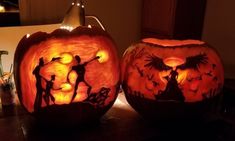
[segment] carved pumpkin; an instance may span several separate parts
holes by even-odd
[[[203,41],[193,40],[164,40],[151,38],[147,38],[129,47],[124,54],[122,62],[122,84],[127,100],[133,108],[137,110],[141,114],[148,117],[157,118],[178,118],[195,115],[202,115],[207,112],[212,108],[214,103],[218,98],[224,83],[224,75],[222,63],[217,53],[205,43]]]
[[[15,53],[14,62],[15,81],[19,99],[28,112],[33,113],[35,116],[43,121],[56,122],[58,121],[66,123],[70,122],[75,123],[80,123],[84,121],[88,121],[99,118],[102,115],[112,106],[117,96],[119,77],[119,64],[115,45],[108,33],[99,27],[91,26],[83,26],[81,25],[74,29],[67,30],[65,29],[57,29],[51,33],[38,32],[31,35],[25,35],[19,43]]]

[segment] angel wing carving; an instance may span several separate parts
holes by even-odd
[[[176,69],[180,69],[182,70],[189,69],[193,69],[198,71],[200,63],[201,64],[207,64],[208,62],[208,58],[206,54],[204,53],[202,54],[201,54],[193,56],[187,57],[185,63],[176,67]]]
[[[143,66],[150,68],[151,70],[152,68],[156,69],[160,71],[165,71],[170,70],[173,68],[169,66],[168,66],[165,64],[164,63],[162,59],[158,57],[153,54],[148,56],[147,55],[147,59],[145,61],[149,62]]]

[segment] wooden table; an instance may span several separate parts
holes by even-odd
[[[37,124],[37,121],[23,110],[19,105],[0,108],[0,141],[70,141],[138,141],[168,140],[182,140],[193,141],[191,140],[200,141],[204,140],[219,141],[235,141],[235,113],[223,113],[221,116],[212,118],[212,120],[203,123],[198,121],[189,124],[180,122],[168,123],[155,123],[145,120],[126,103],[124,95],[121,93],[114,105],[100,120],[100,122],[92,126],[85,126],[66,128],[61,128],[45,127]],[[235,109],[234,107],[227,110],[231,111]],[[229,94],[234,94],[233,92]]]

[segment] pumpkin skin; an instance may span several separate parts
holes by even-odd
[[[224,81],[224,70],[219,56],[215,50],[202,41],[196,40],[167,40],[151,38],[147,38],[130,46],[126,51],[123,56],[121,67],[122,69],[122,86],[129,104],[140,114],[149,118],[160,119],[171,119],[198,117],[202,116],[213,110],[215,103],[219,101]]]
[[[120,71],[119,67],[119,63],[116,51],[116,46],[108,33],[97,27],[93,26],[93,27],[80,26],[71,31],[61,29],[57,29],[51,33],[39,32],[33,34],[29,36],[27,35],[22,38],[17,47],[14,58],[14,71],[15,81],[19,99],[21,103],[29,113],[31,113],[38,119],[44,122],[67,124],[81,123],[99,119],[112,105],[116,99],[119,86]]]

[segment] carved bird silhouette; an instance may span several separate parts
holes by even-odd
[[[206,54],[204,53],[202,53],[194,56],[190,56],[185,59],[185,63],[180,65],[176,66],[176,70],[179,69],[183,70],[188,69],[193,69],[199,71],[199,68],[201,64],[207,64],[208,62],[208,58]],[[165,71],[174,69],[172,67],[165,64],[162,58],[157,57],[157,56],[153,54],[146,57],[148,58],[144,61],[147,61],[147,64],[143,65],[146,67],[150,69],[154,68],[160,71]]]
[[[173,68],[171,67],[166,65],[163,61],[164,60],[158,57],[153,54],[148,56],[147,55],[147,59],[145,61],[149,62],[143,66],[150,68],[148,69],[152,69],[153,68],[158,70],[161,71],[171,70]]]

